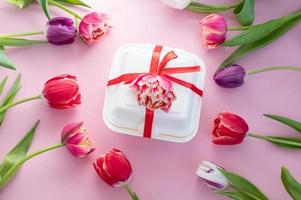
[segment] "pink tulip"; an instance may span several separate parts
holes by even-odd
[[[94,12],[87,14],[82,20],[79,25],[79,33],[84,42],[90,45],[94,44],[100,41],[101,39],[110,29],[111,28],[108,22],[108,15],[95,12]]]
[[[215,48],[221,45],[226,39],[227,27],[227,23],[224,17],[220,15],[215,14],[211,14],[206,17],[200,22],[202,27],[202,40],[203,44],[206,48],[211,49]]]
[[[86,134],[86,129],[83,125],[83,121],[78,123],[72,123],[65,126],[62,132],[62,142],[67,148],[71,154],[77,157],[81,158],[86,156],[95,150],[94,148],[91,148],[91,143]]]

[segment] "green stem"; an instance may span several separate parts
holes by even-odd
[[[51,150],[62,147],[63,146],[65,145],[61,143],[59,144],[57,144],[44,148],[34,152],[28,155],[23,159],[20,161],[23,163],[28,160],[38,155]]]
[[[0,188],[4,187],[11,179],[13,176],[15,171],[19,169],[22,165],[23,164],[28,160],[38,155],[51,150],[64,146],[64,144],[56,144],[43,149],[39,150],[28,155],[19,161],[12,167],[7,172],[1,179]]]
[[[139,200],[139,199],[135,192],[132,191],[130,187],[126,184],[125,186],[124,184],[124,189],[127,191],[130,196],[132,200]]]
[[[62,4],[52,0],[48,0],[48,2],[61,9],[65,11],[70,14],[79,19],[82,19],[82,17],[74,11],[71,10]]]
[[[10,34],[0,35],[0,38],[9,38],[22,36],[26,36],[35,35],[44,34],[44,32],[42,31],[38,31],[40,32],[28,32],[18,33]]]
[[[247,72],[249,76],[250,75],[257,74],[259,73],[271,71],[280,70],[284,70],[297,71],[301,72],[301,67],[284,66],[283,66],[277,66],[273,67],[267,67],[259,69],[251,70]]]
[[[73,17],[75,18],[75,24],[78,28],[79,25],[79,22],[77,17]]]
[[[133,193],[130,187],[126,184],[124,187],[124,188],[128,193],[131,197],[132,199],[133,197]]]
[[[260,139],[265,140],[266,140],[266,137],[261,135],[255,134],[250,132],[249,131],[248,136]]]
[[[253,27],[254,26],[229,26],[228,29],[230,31],[236,31],[243,30],[247,30]]]
[[[16,101],[11,103],[7,104],[4,106],[0,108],[0,113],[1,113],[16,105],[29,101],[37,99],[41,99],[41,95],[39,95],[37,96],[31,97],[19,100]]]
[[[195,12],[204,13],[210,13],[223,12],[233,8],[235,8],[242,2],[240,2],[236,4],[232,4],[214,5],[210,5],[204,4],[197,2],[192,1],[186,8],[187,9]]]

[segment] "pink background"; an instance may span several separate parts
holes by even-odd
[[[236,89],[224,89],[217,86],[212,80],[213,73],[222,60],[234,50],[229,48],[224,48],[208,51],[201,46],[199,21],[204,15],[172,9],[161,4],[159,0],[93,0],[87,1],[97,10],[112,15],[113,30],[99,44],[89,47],[79,40],[72,45],[58,47],[50,45],[20,48],[8,48],[8,54],[17,66],[18,72],[8,70],[0,67],[1,78],[9,74],[9,85],[20,71],[22,75],[22,89],[18,95],[18,98],[39,94],[45,81],[55,75],[69,73],[79,77],[83,104],[75,109],[65,110],[56,110],[48,108],[40,101],[23,104],[10,110],[0,130],[0,159],[8,152],[37,119],[41,119],[31,151],[59,142],[61,130],[66,123],[84,120],[90,137],[97,151],[85,159],[74,158],[63,148],[48,153],[35,158],[26,163],[15,178],[0,194],[0,199],[11,200],[23,199],[42,200],[64,199],[69,200],[95,199],[99,200],[112,199],[129,199],[125,191],[109,187],[98,178],[92,168],[92,162],[96,157],[114,147],[119,148],[125,152],[132,163],[134,170],[134,177],[130,184],[138,194],[142,200],[185,199],[193,200],[208,199],[224,199],[212,193],[195,175],[196,168],[202,160],[209,160],[218,163],[228,169],[248,178],[257,185],[273,200],[283,200],[290,199],[280,182],[280,167],[284,165],[288,167],[296,178],[301,181],[300,160],[301,152],[297,150],[284,150],[262,141],[247,137],[243,144],[235,146],[217,146],[211,143],[212,120],[220,111],[230,111],[245,117],[252,131],[267,134],[277,134],[298,136],[294,130],[263,117],[262,113],[274,113],[301,120],[300,107],[300,75],[296,72],[273,72],[250,77],[243,87]],[[198,135],[190,142],[179,144],[138,138],[114,133],[105,126],[102,118],[103,100],[108,75],[113,56],[118,47],[127,43],[154,43],[183,49],[197,54],[205,60],[207,73],[204,102]],[[285,65],[296,66],[300,65],[301,38],[301,24],[273,44],[242,59],[238,63],[250,69],[268,66]],[[0,2],[0,33],[5,33],[40,30],[45,26],[46,19],[36,4],[23,11],[5,2]],[[256,2],[256,23],[287,14],[300,7],[300,0],[285,1],[281,0],[262,0]],[[235,18],[230,13],[226,13],[230,25],[237,25]],[[53,16],[66,14],[51,6]],[[216,0],[208,3],[222,3],[226,1]],[[84,8],[78,11],[84,13]]]

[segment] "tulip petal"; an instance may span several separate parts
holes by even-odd
[[[100,14],[96,12],[91,12],[93,13],[90,13],[85,16],[83,16],[85,17],[81,20],[87,24],[99,24],[101,20],[105,19],[103,17],[102,18]]]
[[[90,45],[97,43],[103,36],[103,35],[109,31],[111,26],[109,24],[108,19],[108,15],[95,12],[94,12],[87,14],[82,20],[79,25],[79,32],[81,37],[84,41],[85,42]]]
[[[77,82],[76,81],[76,77],[69,75],[63,75],[52,78],[45,83],[42,95],[43,100],[51,107],[59,109],[70,108],[68,107],[73,107],[80,104],[81,95],[79,92],[79,86]]]
[[[50,19],[47,24],[50,25],[60,25],[71,26],[75,23],[74,22],[72,19],[65,17],[57,17]]]
[[[200,177],[211,189],[216,190],[220,190],[224,189],[229,185],[228,181],[225,176],[221,173],[219,169],[223,169],[223,168],[213,163],[207,161],[203,161],[201,165],[200,164],[196,172],[196,175]]]
[[[108,175],[109,174],[111,178],[117,180],[120,182],[124,182],[128,180],[132,173],[132,168],[129,162],[126,157],[120,150],[114,149],[107,154],[106,155],[104,159],[104,168]]]
[[[67,102],[60,103],[48,102],[48,105],[53,108],[60,109],[64,109],[74,107],[80,104],[81,104],[81,95],[80,93],[74,98],[76,99],[73,99]]]
[[[244,140],[240,139],[239,139],[227,136],[220,136],[218,137],[213,137],[213,138],[212,142],[219,145],[232,145],[241,143]]]
[[[78,145],[85,144],[87,139],[87,137],[85,133],[82,131],[80,130],[74,134],[69,136],[66,140],[67,143],[70,144]],[[89,141],[88,142],[89,144]]]
[[[243,85],[245,81],[246,73],[245,69],[239,65],[235,64],[232,65],[217,71],[214,76],[214,79],[217,84],[222,87],[229,88],[234,88],[239,87]]]
[[[80,130],[80,129],[83,125],[83,122],[78,122],[76,123],[71,123],[65,126],[63,129],[61,139],[62,137],[62,142],[63,144],[65,140],[69,137],[73,135]]]
[[[47,26],[47,40],[51,43],[55,45],[62,45],[69,44],[73,43],[75,38],[77,34],[77,28],[74,26],[73,25],[74,23],[72,19],[64,17],[57,17],[48,21]]]
[[[93,152],[96,149],[92,148],[92,149],[89,147],[81,145],[66,144],[66,146],[71,154],[76,157],[81,158],[85,157],[89,154]]]
[[[230,129],[231,128],[226,125],[221,123],[217,126],[216,132],[217,136],[224,136],[224,135],[236,138],[244,138],[245,136],[245,132],[236,132]]]
[[[231,113],[230,113],[225,112],[220,115],[220,123],[225,127],[226,127],[232,131],[238,133],[243,133],[247,132],[249,128],[248,127],[247,122],[246,124],[245,120],[238,116]]]
[[[204,18],[200,23],[201,23],[202,33],[202,42],[205,47],[209,49],[212,49],[217,47],[221,45],[226,39],[227,27],[227,23],[224,17],[220,15],[215,14],[211,14]]]
[[[84,126],[83,127],[83,122],[78,122],[80,123],[72,123],[65,126],[62,132],[61,136],[61,140],[71,154],[77,157],[81,158],[86,156],[95,150],[94,148],[91,148],[91,143],[85,132],[86,130]]]
[[[114,185],[119,181],[112,179],[112,177],[108,175],[104,169],[104,161],[105,155],[101,155],[96,161],[96,163],[93,163],[94,167],[101,179],[111,186],[113,186],[114,188]]]
[[[63,74],[58,76],[57,76],[50,79],[44,84],[46,84],[53,81],[58,80],[64,79],[68,79],[72,80],[77,81],[77,80],[76,76],[75,76],[68,74]]]
[[[138,102],[139,105],[143,105],[147,107],[146,108],[151,110],[160,109],[163,111],[168,112],[172,102],[176,100],[176,97],[173,90],[172,82],[168,79],[163,76],[157,75],[147,74],[143,74],[139,76],[131,83],[130,88],[137,91],[136,92],[136,98]]]
[[[73,99],[75,95],[77,95],[79,91],[79,88],[77,84],[72,80],[66,80],[62,79],[64,80],[58,80],[54,82],[49,82],[46,86],[45,84],[45,89],[43,92],[44,97],[50,102],[62,103],[66,103]]]
[[[218,124],[214,126],[214,128],[212,132],[213,136],[217,137],[221,135],[219,134],[218,130]]]
[[[173,8],[179,9],[183,9],[187,7],[191,2],[191,0],[161,0],[163,3]]]

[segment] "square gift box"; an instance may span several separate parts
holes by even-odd
[[[196,55],[183,50],[155,45],[143,44],[128,44],[119,48],[116,53],[113,62],[106,92],[103,113],[104,123],[112,130],[120,133],[143,137],[175,142],[184,142],[188,141],[194,137],[198,130],[205,76],[205,69],[204,62]],[[149,75],[147,74],[162,76],[172,82],[172,86],[175,100],[171,102],[170,108],[166,109],[154,109],[147,107],[138,103],[137,91],[133,87],[133,81],[137,80],[140,76]],[[148,106],[150,101],[145,101]]]

